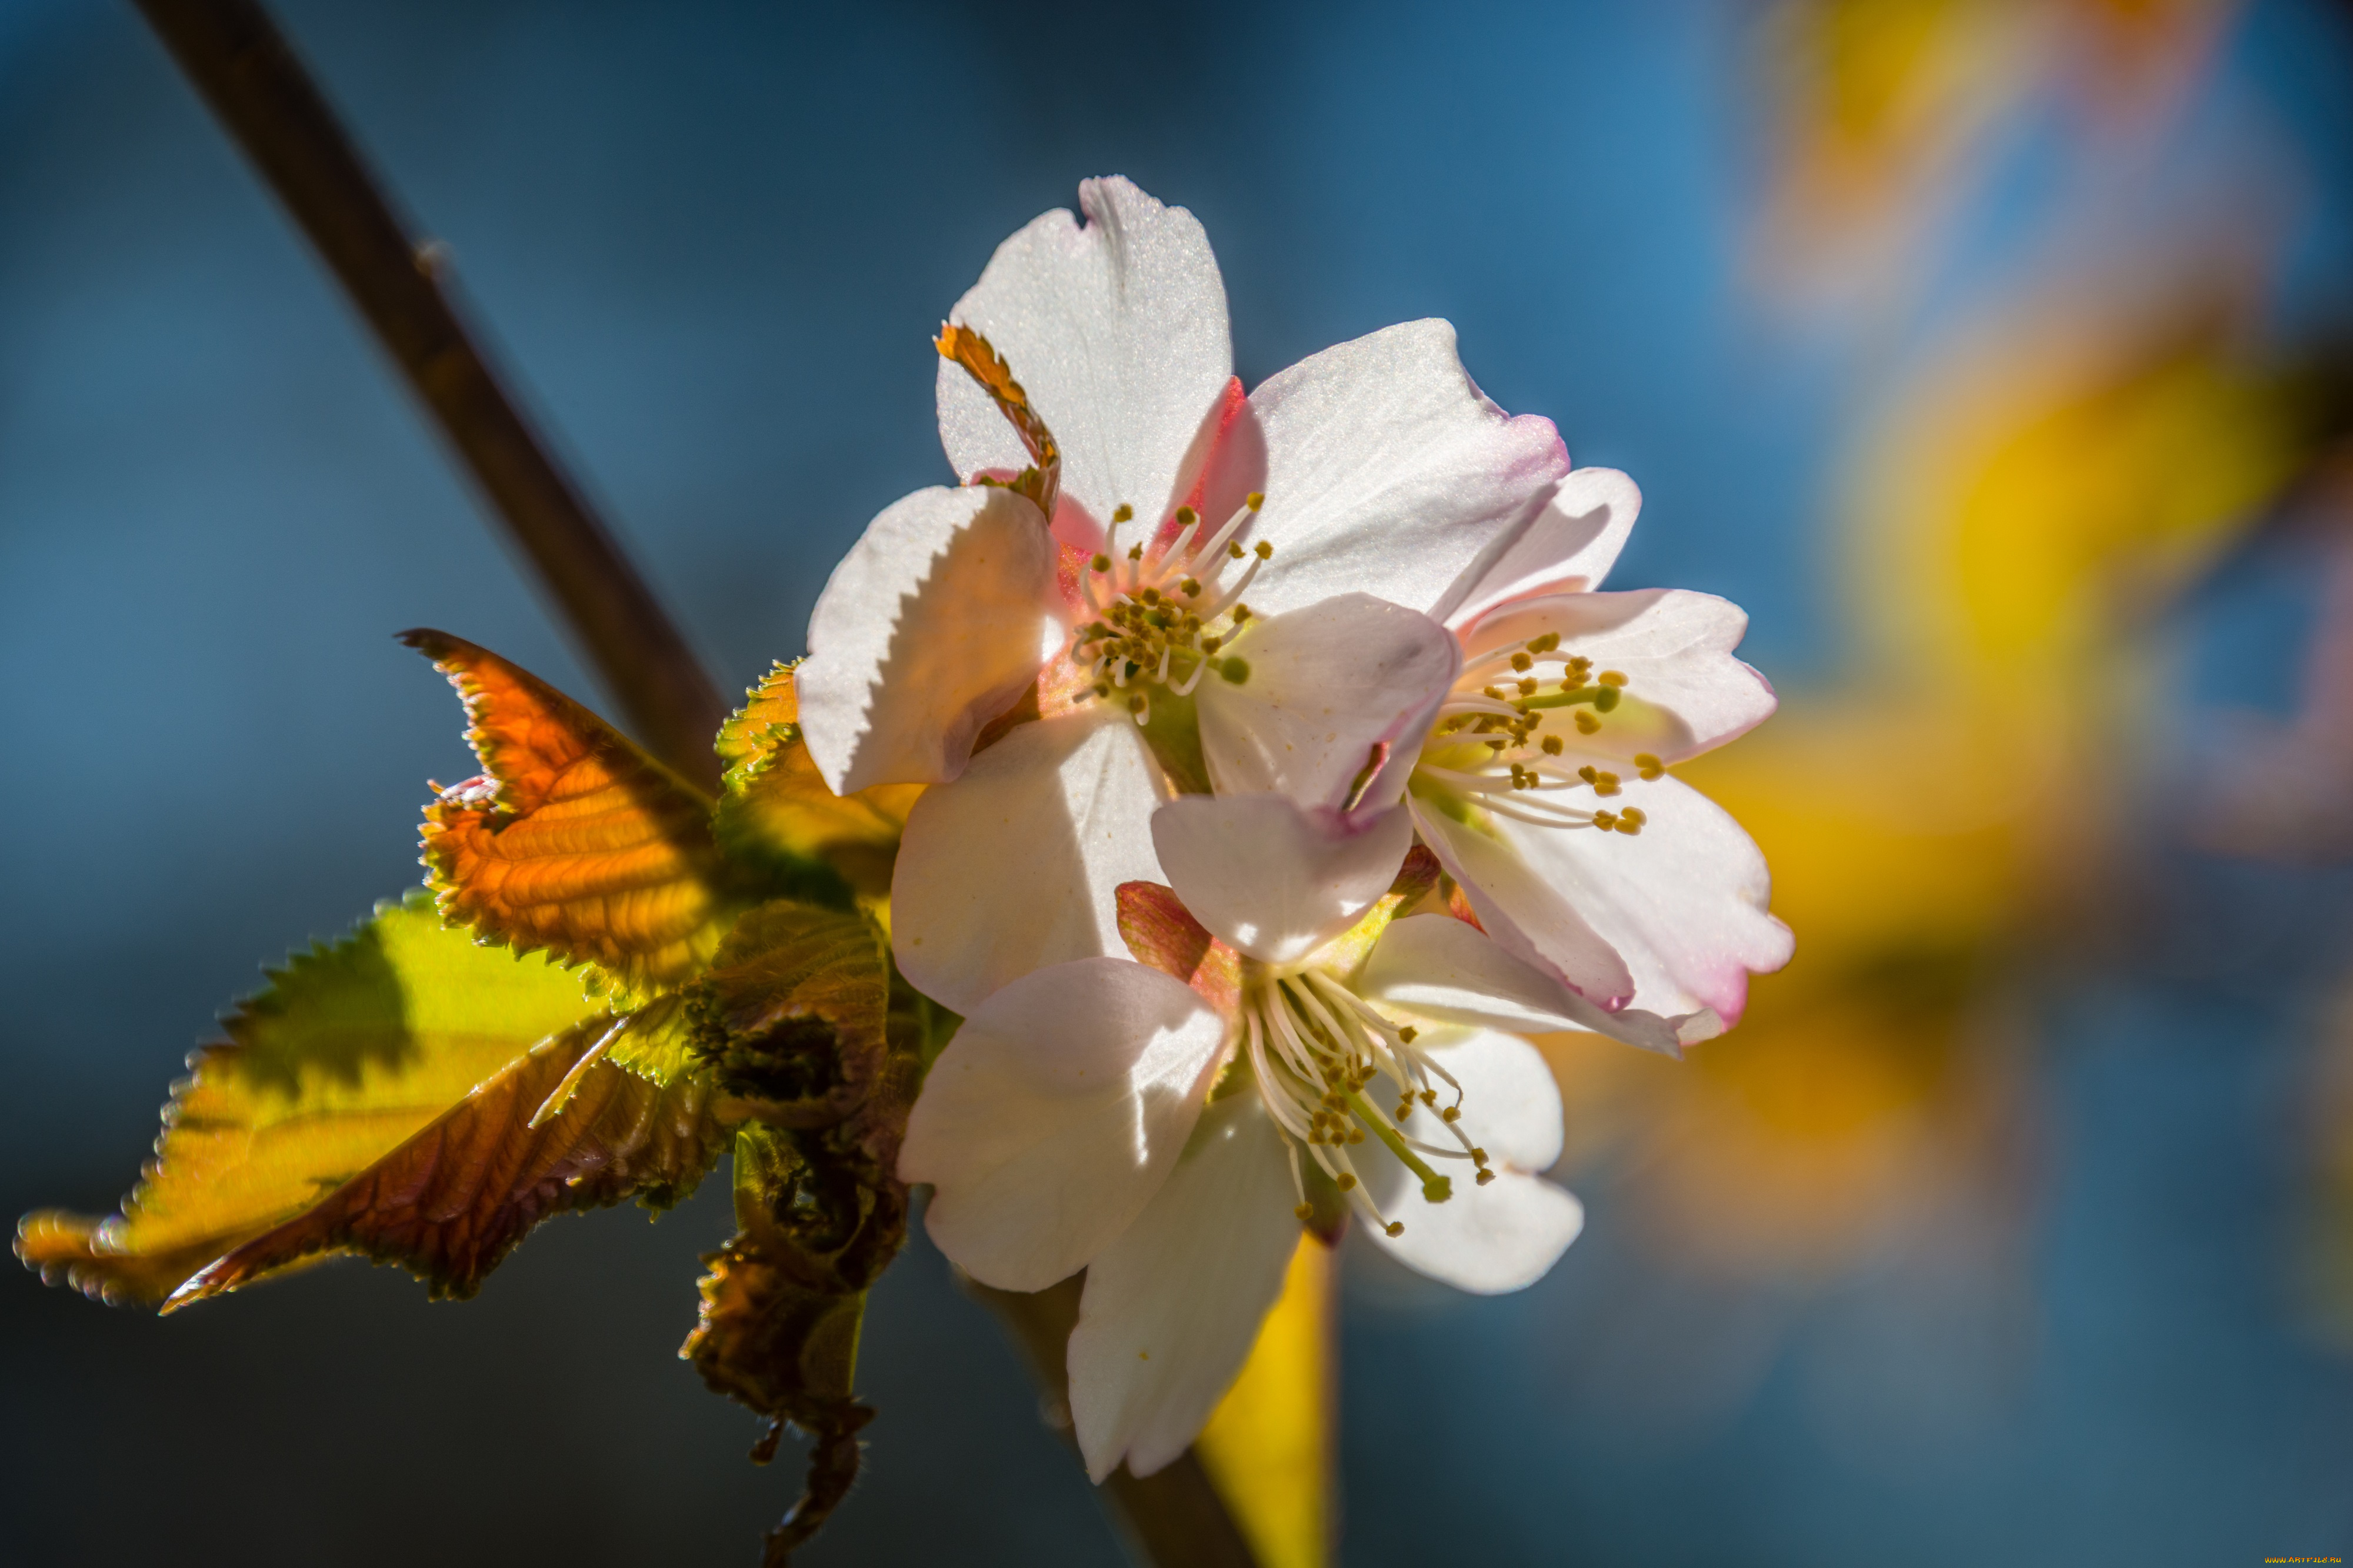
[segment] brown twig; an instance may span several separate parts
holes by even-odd
[[[479,483],[511,538],[527,557],[628,727],[661,761],[709,787],[719,780],[711,740],[726,714],[717,690],[678,628],[491,371],[441,287],[437,252],[413,240],[333,112],[268,14],[253,0],[134,0],[169,50],[310,238]]]
[[[1176,1461],[1150,1477],[1137,1478],[1124,1465],[1104,1480],[1100,1491],[1134,1558],[1147,1568],[1254,1568],[1256,1559],[1194,1453],[1189,1449]],[[959,1274],[965,1290],[991,1309],[1021,1347],[1042,1394],[1049,1424],[1073,1441],[1069,1415],[1065,1346],[1077,1318],[1083,1277],[1075,1277],[1043,1292],[1025,1294],[997,1290]]]

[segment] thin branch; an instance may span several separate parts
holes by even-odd
[[[1250,1548],[1191,1449],[1151,1477],[1136,1478],[1124,1464],[1104,1480],[1099,1491],[1133,1558],[1145,1568],[1256,1568]],[[1065,1344],[1077,1319],[1082,1275],[1034,1295],[1000,1291],[958,1274],[965,1290],[991,1309],[1021,1348],[1042,1394],[1049,1422],[1076,1447],[1069,1415]]]
[[[529,561],[628,726],[660,760],[709,787],[719,776],[711,740],[726,713],[716,689],[669,616],[491,370],[441,288],[436,248],[414,241],[332,110],[267,13],[253,0],[134,0],[169,50],[310,238],[473,475],[511,538]]]

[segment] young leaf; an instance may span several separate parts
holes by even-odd
[[[166,1310],[235,1289],[272,1273],[331,1254],[355,1253],[408,1268],[438,1297],[470,1297],[490,1270],[537,1224],[559,1212],[608,1205],[634,1196],[649,1208],[667,1209],[691,1193],[725,1143],[728,1132],[713,1114],[709,1074],[688,1075],[667,1089],[607,1060],[592,1061],[573,1085],[560,1112],[533,1125],[535,1113],[616,1026],[614,1018],[598,1014],[539,1044],[420,1131],[298,1216],[247,1242],[195,1275],[168,1300]]]
[[[480,940],[526,952],[545,949],[567,963],[586,962],[634,989],[659,989],[683,984],[709,962],[723,927],[723,863],[710,827],[711,800],[580,705],[500,657],[445,633],[416,629],[401,639],[427,655],[461,694],[470,721],[468,736],[485,774],[447,789],[425,810],[424,858],[445,919],[470,925]]]
[[[746,913],[690,1003],[701,1046],[723,1091],[758,1119],[736,1136],[737,1234],[725,1248],[706,1258],[701,1322],[681,1350],[712,1388],[772,1418],[770,1431],[753,1455],[765,1463],[787,1423],[814,1439],[804,1496],[768,1540],[767,1563],[776,1565],[813,1535],[848,1490],[858,1470],[858,1432],[872,1415],[854,1401],[855,1356],[866,1291],[904,1243],[908,1194],[894,1175],[899,1142],[921,1074],[915,1028],[892,1028],[892,978],[879,931],[855,915],[778,900]]]
[[[155,1155],[119,1215],[100,1222],[50,1211],[26,1216],[16,1247],[26,1264],[107,1302],[160,1302],[204,1266],[298,1215],[393,1151],[541,1040],[591,1014],[578,980],[543,961],[526,961],[477,946],[461,931],[446,929],[421,890],[401,904],[385,903],[353,936],[295,957],[223,1022],[227,1039],[191,1056],[192,1076],[175,1086]]]
[[[818,861],[828,867],[856,893],[886,897],[897,846],[908,814],[923,786],[917,784],[878,785],[844,797],[828,790],[801,740],[791,664],[778,663],[748,694],[746,704],[722,728],[715,744],[727,771],[714,824],[719,839],[729,853],[754,865],[783,865],[788,872]]]

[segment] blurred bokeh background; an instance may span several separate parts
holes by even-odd
[[[927,333],[1007,232],[1111,171],[1200,215],[1225,267],[1244,379],[1398,319],[1446,315],[1492,397],[1556,420],[1577,460],[1627,468],[1648,499],[1615,584],[1705,588],[1746,605],[1781,716],[1692,774],[1765,843],[1799,952],[1737,1031],[1680,1067],[1555,1040],[1588,1232],[1546,1282],[1513,1299],[1468,1300],[1351,1251],[1343,1300],[1342,1561],[1740,1564],[2222,1563],[2353,1550],[2353,6],[2302,0],[1657,0],[1657,4],[828,6],[282,0],[280,14],[422,226],[446,240],[476,315],[732,689],[793,653],[828,567],[881,504],[940,478]],[[440,625],[596,695],[331,284],[125,5],[92,0],[0,3],[0,1208],[111,1208],[144,1154],[179,1058],[270,960],[412,882],[424,782],[470,773],[448,689],[390,634]],[[744,1563],[794,1481],[744,1462],[756,1426],[672,1357],[694,1317],[693,1261],[729,1228],[719,1184],[656,1226],[630,1209],[550,1225],[468,1306],[429,1305],[404,1276],[346,1264],[162,1321],[0,1277],[0,1559],[39,1563]],[[998,1333],[920,1241],[881,1287],[864,1361],[879,1421],[866,1479],[810,1561],[1116,1562],[1117,1549]]]

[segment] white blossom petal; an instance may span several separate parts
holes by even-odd
[[[907,823],[892,880],[892,950],[902,972],[914,987],[956,1012],[968,1014],[997,988],[1031,970],[1081,957],[1126,953],[1117,931],[1115,889],[1124,880],[1164,880],[1152,842],[1151,814],[1159,803],[1157,776],[1133,724],[1124,714],[1096,708],[1018,726],[976,758],[961,780],[923,792]]]
[[[1433,1205],[1421,1199],[1418,1183],[1384,1151],[1359,1163],[1361,1168],[1395,1170],[1394,1199],[1382,1209],[1405,1227],[1395,1238],[1366,1224],[1364,1228],[1372,1241],[1405,1265],[1431,1279],[1477,1295],[1503,1294],[1526,1288],[1546,1274],[1581,1231],[1585,1214],[1576,1196],[1541,1177],[1513,1170],[1498,1170],[1496,1180],[1482,1186],[1461,1180],[1448,1202]]]
[[[1447,617],[1450,626],[1465,627],[1495,605],[1531,595],[1597,590],[1615,562],[1639,515],[1641,497],[1632,479],[1616,469],[1587,467],[1570,471],[1541,513],[1466,593]]]
[[[1152,836],[1170,887],[1201,925],[1237,949],[1265,963],[1284,963],[1305,957],[1352,926],[1392,886],[1412,841],[1412,819],[1402,805],[1368,816],[1344,818],[1331,812],[1306,812],[1283,795],[1262,794],[1233,796],[1185,795],[1161,807],[1152,818]]]
[[[1466,571],[1488,558],[1525,519],[1530,502],[1570,471],[1567,451],[1548,419],[1507,416],[1482,394],[1461,363],[1451,324],[1433,320],[1397,325],[1312,356],[1262,383],[1213,458],[1202,510],[1215,521],[1229,516],[1248,490],[1263,491],[1265,504],[1245,536],[1271,542],[1275,552],[1245,596],[1254,609],[1273,616],[1351,590],[1442,616]]]
[[[1175,508],[1187,455],[1222,397],[1232,373],[1227,302],[1215,258],[1200,224],[1187,209],[1164,205],[1121,176],[1084,181],[1079,189],[1083,226],[1065,209],[1046,213],[1005,241],[949,319],[980,331],[1002,355],[1062,449],[1062,492],[1103,523],[1122,502],[1153,523]],[[1026,467],[1029,459],[1008,422],[962,369],[944,360],[938,369],[937,406],[944,447],[959,476]]]
[[[1455,638],[1426,616],[1362,594],[1344,594],[1249,626],[1224,652],[1245,660],[1248,675],[1240,684],[1208,677],[1196,694],[1204,758],[1215,789],[1228,795],[1277,791],[1309,807],[1352,810],[1393,805],[1401,794],[1424,736],[1461,668]]]
[[[880,513],[834,571],[813,612],[808,631],[809,656],[795,672],[800,722],[810,753],[829,787],[843,795],[880,784],[942,782],[961,773],[979,729],[1012,705],[1060,642],[1065,630],[1055,584],[1057,548],[1035,506],[1001,488],[915,491]]]
[[[1135,1219],[1165,1183],[1198,1120],[1225,1041],[1224,1019],[1179,981],[1128,960],[1098,957],[1041,969],[1004,987],[970,1014],[933,1067],[909,1120],[898,1165],[902,1181],[934,1184],[925,1227],[944,1253],[977,1279],[1001,1289],[1042,1290],[1083,1268]]]
[[[1775,971],[1789,960],[1794,943],[1788,927],[1769,914],[1770,879],[1763,855],[1734,818],[1703,795],[1672,777],[1626,783],[1623,804],[1639,806],[1648,817],[1639,836],[1540,826],[1498,818],[1494,829],[1510,859],[1571,904],[1623,960],[1632,976],[1635,1005],[1671,1016],[1711,1008],[1725,1028],[1737,1022],[1745,1007],[1749,973]]]
[[[1629,677],[1617,705],[1596,734],[1567,736],[1575,749],[1620,761],[1647,752],[1671,763],[1730,742],[1772,715],[1778,700],[1763,675],[1731,655],[1745,635],[1748,618],[1737,606],[1715,595],[1679,590],[1646,590],[1638,592],[1559,595],[1517,601],[1493,612],[1463,635],[1466,660],[1550,632],[1560,636],[1559,655],[1589,658],[1596,671],[1615,670]]]
[[[1254,1094],[1229,1095],[1206,1110],[1180,1163],[1141,1215],[1090,1263],[1078,1322],[1069,1341],[1070,1405],[1091,1479],[1101,1482],[1124,1458],[1136,1476],[1152,1475],[1186,1451],[1237,1376],[1282,1289],[1287,1267],[1302,1236],[1284,1148]]]

